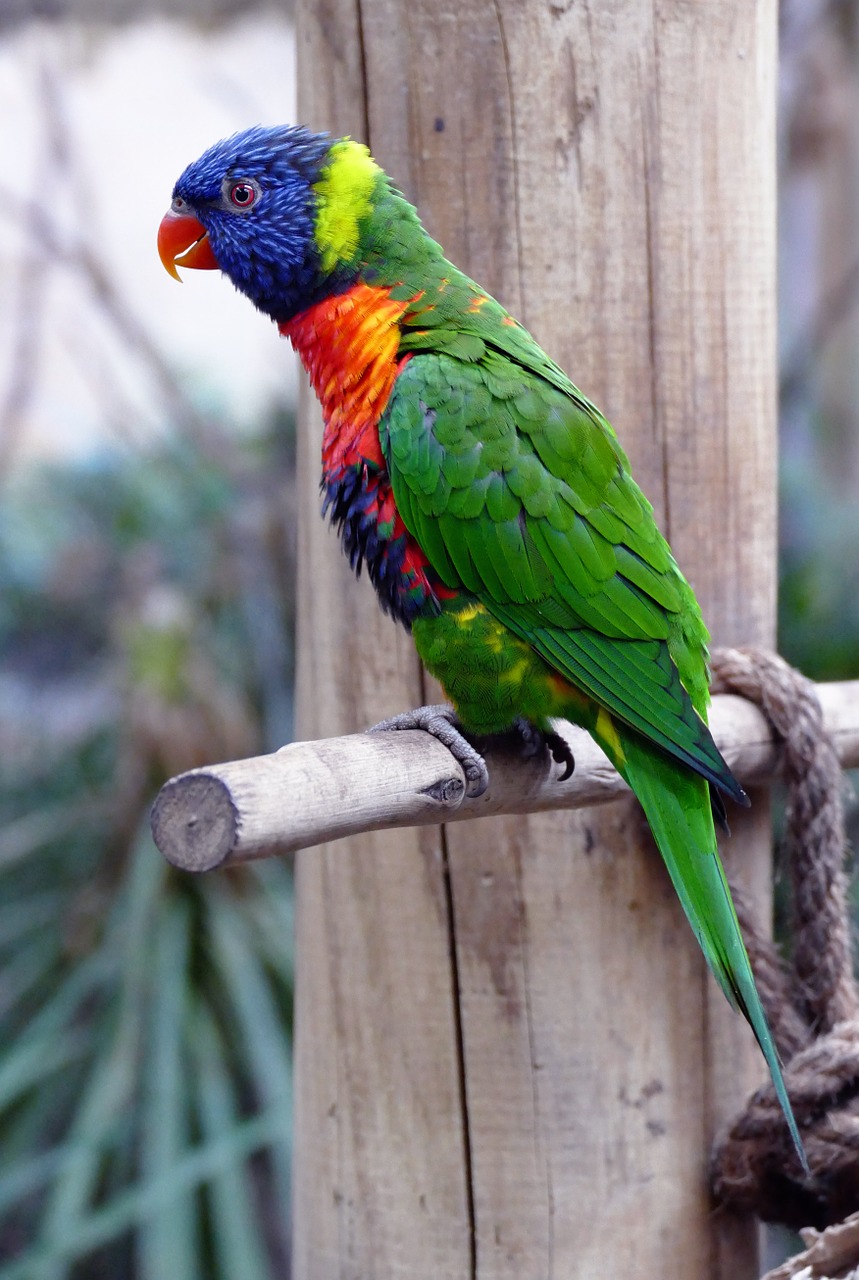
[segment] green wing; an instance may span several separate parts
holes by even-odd
[[[706,631],[692,593],[655,524],[652,509],[630,476],[627,460],[609,424],[574,388],[566,389],[482,341],[479,361],[432,353],[413,355],[398,377],[380,431],[397,505],[404,521],[447,586],[466,589],[558,671],[633,728],[737,798],[743,798],[703,723],[707,704]]]

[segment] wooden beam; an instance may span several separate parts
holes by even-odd
[[[466,798],[463,771],[447,750],[431,736],[420,731],[354,735],[289,744],[273,754],[191,770],[167,782],[156,799],[151,820],[155,842],[168,861],[185,870],[201,872],[267,857],[284,855],[361,832],[453,822],[492,815],[532,813],[604,804],[629,790],[588,733],[564,722],[558,728],[572,749],[577,765],[571,778],[559,781],[560,767],[547,758],[523,760],[495,745],[486,752],[491,786],[479,799]],[[748,789],[771,783],[778,772],[781,751],[759,709],[737,696],[721,695],[714,699],[710,718],[717,744],[735,775]],[[859,682],[838,682],[816,686],[826,725],[844,768],[859,767]]]
[[[674,1280],[748,1280],[759,1273],[756,1224],[712,1212],[705,1173],[710,1141],[763,1071],[752,1037],[713,984],[635,806],[623,798],[610,806],[361,833],[298,855],[296,875],[296,1081],[294,1273],[296,1280],[468,1277],[477,1280],[631,1274]],[[612,421],[699,600],[717,645],[775,645],[775,0],[582,0],[534,5],[502,0],[296,0],[300,119],[366,141],[455,262],[508,306]],[[320,417],[305,399],[299,430],[298,735],[350,734],[400,709],[440,699],[425,684],[407,638],[382,618],[366,582],[353,582],[332,534],[318,520]],[[748,894],[765,903],[770,879],[768,805],[761,795],[750,814],[737,815],[729,855]]]

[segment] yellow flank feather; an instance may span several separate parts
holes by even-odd
[[[598,739],[611,753],[612,762],[616,764],[623,763],[625,754],[617,729],[609,713],[601,706],[596,719],[595,733]]]
[[[359,224],[372,210],[371,194],[381,171],[372,159],[367,147],[350,139],[345,139],[331,146],[330,161],[314,188],[318,198],[318,208],[315,230],[316,243],[321,255],[321,265],[324,272],[332,271],[337,264],[349,262],[354,256],[359,242]]]
[[[500,674],[499,679],[504,682],[518,686],[522,683],[531,669],[532,665],[527,657],[522,657],[515,661],[504,671]],[[500,652],[500,645],[497,651]]]
[[[482,604],[476,602],[464,606],[457,609],[453,616],[456,623],[460,628],[467,627],[479,617],[488,613]]]

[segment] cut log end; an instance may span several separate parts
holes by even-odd
[[[213,870],[229,860],[238,842],[240,816],[229,787],[223,780],[211,773],[201,771],[184,774],[168,782],[161,790],[152,809],[151,828],[156,845],[171,864],[184,870],[199,872]]]

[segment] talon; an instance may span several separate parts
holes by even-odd
[[[463,734],[453,708],[445,704],[423,707],[399,714],[382,721],[368,729],[369,733],[417,729],[421,729],[438,739],[451,753],[460,765],[466,778],[466,795],[476,799],[488,789],[489,775],[484,759]]]
[[[575,759],[566,740],[560,735],[552,731],[545,735],[545,744],[556,763],[564,765],[564,772],[559,776],[558,781],[564,781],[573,775],[575,768]]]
[[[530,759],[540,755],[545,751],[549,752],[556,763],[563,766],[563,772],[557,780],[562,782],[572,776],[575,766],[575,760],[567,742],[561,735],[553,731],[544,732],[522,716],[514,722],[513,731],[517,737],[522,758]]]

